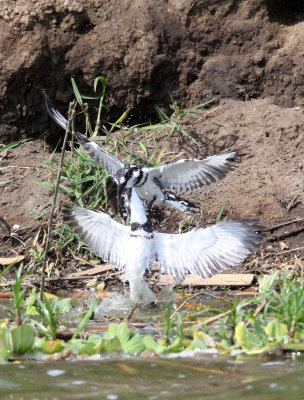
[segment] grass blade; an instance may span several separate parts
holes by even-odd
[[[2,151],[13,148],[19,146],[19,145],[31,140],[33,139],[31,138],[27,138],[29,139],[24,139],[14,142],[11,143],[4,146],[0,148],[0,151]]]

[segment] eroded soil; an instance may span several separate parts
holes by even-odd
[[[235,168],[225,179],[188,195],[188,198],[202,205],[202,213],[189,217],[169,207],[156,213],[154,220],[155,229],[166,232],[178,232],[182,223],[195,226],[214,222],[226,195],[228,199],[223,213],[231,219],[255,219],[267,229],[291,221],[297,221],[282,227],[266,231],[266,237],[255,263],[249,270],[255,272],[275,266],[276,261],[264,257],[265,253],[281,254],[284,250],[291,258],[299,253],[288,251],[302,246],[304,233],[303,192],[303,133],[300,129],[304,122],[303,109],[298,107],[284,109],[272,103],[271,99],[243,101],[223,99],[207,111],[201,110],[201,116],[188,116],[183,123],[183,128],[197,140],[198,146],[181,134],[176,133],[167,141],[165,130],[158,140],[159,149],[165,148],[167,154],[166,162],[177,158],[202,157],[228,150],[239,149],[239,154],[234,164]],[[49,150],[45,149],[41,140],[27,142],[16,148],[1,153],[1,163],[6,169],[2,171],[3,180],[12,181],[1,188],[1,217],[5,219],[18,239],[9,240],[7,231],[2,227],[2,237],[1,254],[11,256],[21,251],[23,255],[27,255],[27,248],[38,230],[46,226],[48,211],[42,221],[37,219],[37,215],[52,202],[53,192],[39,185],[35,181],[53,181],[55,175],[50,168],[45,166],[50,158]],[[81,261],[66,259],[63,253],[62,258],[56,261],[54,271],[56,276],[65,276],[72,272],[87,268]],[[248,271],[248,262],[245,268],[240,267],[235,271],[242,272]],[[57,223],[61,221],[60,209],[56,210]],[[70,200],[61,194],[60,202],[64,203]],[[140,148],[137,143],[133,150],[139,152]],[[25,248],[20,244],[20,240],[28,244]],[[106,212],[112,211],[110,205]],[[41,232],[39,242],[43,241]],[[148,151],[153,152],[153,145]]]
[[[182,220],[195,225],[213,222],[226,194],[228,198],[224,214],[231,219],[255,218],[269,230],[262,250],[301,257],[301,252],[291,251],[303,245],[304,229],[303,160],[304,6],[302,1],[265,1],[252,0],[226,1],[171,1],[157,0],[148,5],[140,0],[130,2],[87,0],[83,2],[61,0],[38,3],[31,0],[4,0],[0,17],[0,86],[1,100],[0,143],[8,143],[26,137],[35,139],[15,148],[0,153],[0,181],[11,181],[0,186],[0,217],[7,222],[0,225],[0,255],[11,256],[21,253],[28,257],[27,251],[39,229],[38,242],[43,245],[48,212],[41,222],[36,217],[52,201],[52,192],[34,182],[53,180],[52,171],[44,165],[63,133],[60,128],[50,127],[40,92],[41,87],[46,87],[62,113],[66,113],[68,101],[73,97],[70,88],[70,77],[74,76],[83,93],[91,93],[93,79],[102,74],[107,81],[106,101],[111,107],[110,113],[103,115],[102,123],[115,120],[128,107],[132,108],[128,123],[138,123],[155,117],[154,104],[160,105],[169,113],[169,92],[186,107],[197,105],[217,95],[222,95],[220,102],[201,112],[201,117],[188,117],[183,122],[183,127],[200,145],[195,145],[182,135],[175,134],[168,140],[165,134],[159,138],[159,147],[166,148],[168,155],[164,160],[192,157],[202,158],[226,150],[239,150],[235,169],[222,181],[189,195],[189,199],[202,204],[202,213],[191,219],[168,207],[158,217],[158,230],[177,233]],[[63,275],[80,268],[81,262],[75,260],[66,267],[65,261],[56,259],[56,275]],[[266,262],[262,251],[254,267],[258,271],[265,265],[274,267],[276,262]],[[84,118],[77,120],[80,130],[84,128]],[[57,209],[56,217],[60,224],[60,214]],[[295,221],[280,228],[275,226]],[[59,201],[67,202],[62,195]]]

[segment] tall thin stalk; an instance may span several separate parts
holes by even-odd
[[[42,301],[44,294],[45,280],[45,276],[46,264],[49,246],[49,242],[51,237],[52,230],[52,226],[54,211],[56,204],[60,181],[63,164],[65,150],[67,141],[70,131],[71,124],[71,120],[76,116],[72,112],[73,107],[73,103],[70,103],[69,107],[68,116],[68,123],[65,134],[62,149],[60,162],[58,171],[56,184],[53,199],[51,211],[49,219],[48,230],[43,260],[42,267],[42,278],[41,282],[40,297]]]

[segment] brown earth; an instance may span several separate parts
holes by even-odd
[[[70,78],[74,76],[84,94],[91,92],[93,81],[97,76],[104,75],[107,83],[107,101],[111,108],[111,113],[108,117],[111,121],[129,106],[133,109],[132,121],[147,120],[154,112],[154,103],[168,108],[170,92],[187,106],[197,104],[219,94],[223,97],[243,100],[273,97],[273,102],[284,107],[303,106],[304,68],[303,64],[304,46],[304,5],[302,0],[203,0],[157,0],[147,3],[141,0],[110,1],[90,0],[81,1],[77,0],[36,1],[32,0],[2,0],[0,18],[0,141],[5,142],[22,137],[37,137],[47,134],[46,115],[40,91],[44,86],[56,101],[65,105],[72,97]]]
[[[228,149],[241,148],[238,166],[224,181],[188,196],[203,205],[203,215],[194,222],[212,222],[220,209],[224,196],[229,195],[225,212],[231,218],[257,218],[267,227],[304,217],[303,173],[304,37],[304,5],[302,1],[248,0],[192,0],[155,0],[148,3],[141,1],[59,0],[38,2],[31,0],[2,0],[0,18],[0,143],[9,143],[27,136],[37,139],[14,149],[0,152],[0,170],[0,181],[13,181],[0,187],[0,215],[10,226],[19,225],[20,241],[38,227],[37,215],[51,199],[51,192],[33,182],[48,180],[51,171],[42,166],[44,160],[50,157],[50,148],[46,150],[42,138],[46,137],[54,144],[62,131],[56,128],[51,138],[46,114],[40,91],[41,87],[46,87],[63,114],[71,97],[70,77],[74,76],[82,93],[92,93],[92,83],[95,77],[103,75],[107,81],[106,103],[111,106],[111,112],[103,119],[113,121],[128,107],[132,107],[129,123],[137,123],[155,117],[154,103],[169,111],[169,92],[186,107],[196,105],[220,94],[222,98],[218,107],[212,107],[204,118],[190,119],[183,121],[184,129],[199,141],[199,147],[177,136],[167,143],[164,138],[162,144],[179,157],[203,157]],[[303,223],[299,222],[275,231],[276,235],[291,247],[303,246]],[[183,215],[168,208],[160,229],[175,232]],[[0,253],[7,254],[11,251],[6,240],[4,245],[0,243]],[[0,225],[0,238],[8,232]]]

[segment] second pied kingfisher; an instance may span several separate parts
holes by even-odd
[[[134,187],[139,197],[145,204],[148,209],[155,205],[159,205],[166,203],[177,208],[182,211],[193,211],[193,209],[198,208],[197,204],[174,195],[169,192],[175,192],[179,194],[189,193],[204,186],[214,182],[225,177],[228,172],[233,169],[229,161],[235,157],[236,153],[235,151],[217,155],[211,156],[205,159],[184,159],[171,163],[153,167],[126,164],[108,152],[102,147],[79,132],[75,132],[75,136],[85,151],[87,151],[92,159],[103,166],[111,175],[118,185],[118,201],[121,202],[121,196],[124,190],[130,188]],[[64,129],[66,129],[68,122],[53,105],[51,100],[44,89],[43,94],[45,99],[47,110],[52,119]]]

